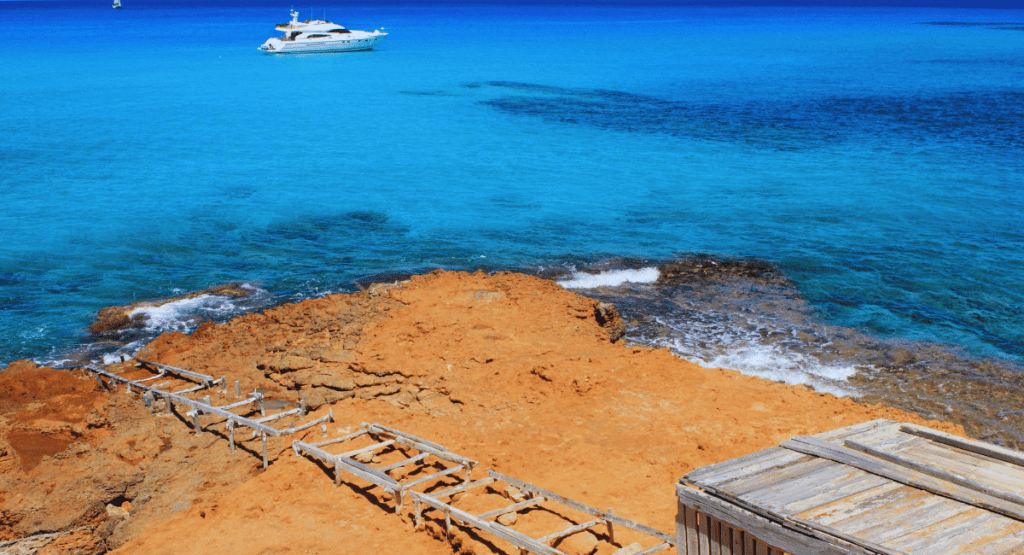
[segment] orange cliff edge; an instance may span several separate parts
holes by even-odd
[[[565,290],[551,281],[516,273],[476,274],[438,271],[395,284],[379,284],[354,295],[339,294],[244,315],[223,324],[204,323],[191,335],[166,333],[148,345],[137,357],[167,364],[239,382],[243,392],[258,389],[270,400],[293,402],[303,398],[316,416],[334,410],[330,436],[375,421],[441,443],[489,468],[667,532],[674,530],[676,480],[691,470],[773,446],[791,437],[816,433],[877,418],[914,422],[963,436],[963,428],[899,411],[682,361],[667,350],[616,344],[624,326],[614,308]],[[427,533],[414,531],[410,516],[391,513],[385,493],[360,483],[335,488],[330,471],[291,452],[291,439],[319,440],[320,428],[270,442],[271,466],[263,471],[255,439],[231,454],[222,433],[195,435],[180,417],[148,408],[134,395],[103,391],[81,371],[56,371],[19,360],[0,372],[0,541],[46,532],[73,531],[51,540],[39,553],[264,553],[400,553],[427,554],[512,552],[507,544],[459,530],[448,544],[438,522],[428,522]],[[617,546],[576,537],[559,548],[571,553],[611,554]],[[134,379],[151,376],[129,361],[106,368]]]

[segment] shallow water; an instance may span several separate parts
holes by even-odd
[[[0,22],[43,20],[60,41],[9,41],[0,61],[0,195],[0,364],[27,357],[52,364],[134,350],[157,333],[292,300],[357,288],[356,281],[373,274],[473,268],[565,272],[628,257],[630,269],[705,252],[726,260],[767,261],[777,266],[786,284],[744,286],[740,296],[721,283],[687,289],[677,285],[615,293],[632,314],[634,340],[669,345],[688,358],[848,394],[875,395],[864,375],[894,375],[881,360],[895,343],[956,354],[942,360],[983,360],[1012,392],[1024,353],[1024,332],[1016,319],[1024,307],[1023,145],[1024,141],[1024,18],[1019,11],[990,9],[559,5],[321,5],[328,18],[354,29],[388,28],[389,36],[374,52],[270,57],[255,50],[287,16],[287,5],[193,4],[131,0],[121,10],[59,2],[1,2]],[[259,294],[239,302],[215,297],[172,306],[151,315],[148,328],[101,339],[85,331],[100,308],[232,282],[249,283]],[[938,377],[932,355],[895,365],[920,367],[921,383],[974,383],[975,363],[948,364]],[[941,412],[988,402],[983,414],[998,414],[1004,401],[937,392],[921,412]],[[868,354],[849,345],[883,344]],[[1010,419],[991,426],[1021,429]]]

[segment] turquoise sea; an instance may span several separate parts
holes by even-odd
[[[1024,435],[1024,404],[1016,406],[1024,354],[1024,10],[992,8],[631,3],[374,3],[294,5],[304,20],[312,13],[353,29],[385,28],[389,35],[373,52],[274,56],[255,49],[287,18],[291,4],[125,0],[121,11],[97,2],[0,1],[0,22],[8,31],[0,55],[0,366],[24,357],[60,366],[134,350],[158,333],[310,296],[356,289],[359,282],[437,268],[529,271],[555,276],[584,293],[613,299],[631,319],[631,340],[670,347],[689,359],[849,395],[918,396],[945,383],[980,391],[988,384],[1005,394],[976,397],[934,393],[921,413],[972,413],[982,429],[1001,438]],[[121,335],[94,337],[86,329],[102,307],[233,283],[247,283],[257,294],[243,300],[204,297],[151,311],[147,326]],[[786,283],[769,286],[748,280],[676,285],[654,282],[661,264],[695,257],[776,267]]]

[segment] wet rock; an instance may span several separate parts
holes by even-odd
[[[244,297],[253,294],[255,290],[242,287],[239,283],[235,283],[177,296],[162,299],[139,301],[128,304],[104,308],[97,313],[96,321],[89,328],[90,333],[98,335],[135,327],[135,328],[144,327],[147,316],[140,314],[131,317],[131,312],[139,308],[157,307],[174,302],[206,295],[210,295],[234,297]]]
[[[627,330],[626,323],[621,317],[613,304],[605,302],[598,302],[594,310],[594,315],[596,320],[599,325],[607,330],[610,341],[614,343],[624,336]]]

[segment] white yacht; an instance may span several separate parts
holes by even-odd
[[[276,29],[285,33],[282,37],[269,39],[258,48],[262,51],[270,53],[346,52],[351,51],[370,50],[388,34],[379,30],[371,32],[348,29],[325,20],[307,20],[303,22],[298,21],[298,12],[293,9],[290,13],[292,17],[290,22],[276,25]]]

